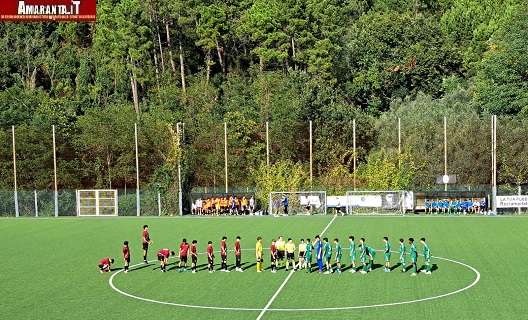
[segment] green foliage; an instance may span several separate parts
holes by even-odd
[[[498,29],[488,43],[488,49],[480,63],[477,72],[475,90],[475,101],[486,111],[493,114],[516,114],[523,110],[528,110],[528,58],[526,54],[528,50],[528,39],[525,34],[528,27],[528,5],[525,4],[513,12]]]
[[[256,188],[256,198],[262,203],[267,204],[270,191],[299,191],[306,187],[309,181],[309,174],[306,166],[299,163],[295,163],[286,159],[285,161],[278,161],[268,167],[265,162],[261,164],[251,172],[253,184]]]
[[[133,124],[139,123],[140,186],[159,188],[167,195],[176,192],[176,163],[181,163],[184,188],[221,186],[224,182],[223,122],[228,123],[229,186],[250,187],[257,182],[251,170],[262,166],[266,156],[265,124],[269,121],[270,163],[307,165],[309,159],[308,122],[313,121],[313,153],[315,181],[338,193],[348,187],[353,173],[352,120],[356,119],[358,169],[367,170],[380,177],[379,186],[399,186],[434,187],[435,176],[443,174],[443,116],[448,118],[448,173],[457,175],[462,184],[489,184],[489,138],[489,113],[513,116],[501,119],[507,129],[500,135],[507,145],[499,162],[499,181],[525,184],[524,155],[520,127],[528,110],[527,9],[523,0],[325,0],[177,1],[101,0],[98,4],[98,24],[31,23],[27,24],[0,24],[0,183],[6,189],[12,185],[11,125],[16,125],[21,189],[52,187],[51,126],[56,125],[59,188],[126,186],[135,183]],[[409,181],[399,177],[394,167],[398,117],[402,123],[402,152],[415,168]],[[181,147],[175,144],[175,123],[186,123]],[[360,181],[373,189],[376,181]]]
[[[412,185],[415,174],[417,169],[411,157],[407,154],[398,155],[397,151],[381,149],[372,152],[368,157],[367,161],[358,168],[358,178],[361,183],[361,188],[369,190],[404,190],[409,189]]]

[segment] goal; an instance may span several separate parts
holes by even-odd
[[[76,190],[77,210],[77,216],[118,216],[118,195],[117,190],[103,190],[97,189],[95,190]]]
[[[346,214],[404,214],[404,203],[405,191],[346,191]]]
[[[300,191],[296,192],[271,192],[269,195],[269,215],[286,214],[284,205],[287,198],[288,208],[287,215],[297,215],[326,214],[327,206],[327,199],[325,191]]]

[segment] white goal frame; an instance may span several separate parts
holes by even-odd
[[[387,215],[393,214],[400,215],[404,215],[405,213],[404,203],[405,197],[405,191],[401,190],[383,191],[374,191],[370,190],[366,191],[346,191],[346,215],[373,215],[371,214]],[[368,213],[360,213],[354,212],[354,202],[351,196],[353,195],[357,195],[374,196],[379,195],[381,196],[388,195],[391,194],[397,194],[399,198],[399,203],[397,204],[397,208],[391,209],[387,209],[387,211],[393,211],[391,212],[382,212],[385,210],[381,207],[371,206],[360,206],[360,208],[368,209],[371,208],[372,212]]]
[[[322,199],[323,203],[321,204],[323,208],[324,213],[321,213],[326,215],[327,213],[327,195],[326,191],[274,191],[269,193],[269,203],[268,201],[269,208],[269,214],[272,215],[280,213],[278,212],[273,212],[273,196],[276,195],[285,195],[283,194],[290,195],[313,194],[322,195]],[[301,213],[293,213],[292,214],[298,215]],[[308,212],[307,215],[309,214]]]
[[[89,217],[98,216],[118,216],[118,191],[115,189],[88,189],[84,190],[76,190],[77,216]],[[93,214],[87,214],[86,211],[89,211],[92,210]],[[112,213],[105,213],[109,208]]]

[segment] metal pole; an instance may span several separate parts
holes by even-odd
[[[445,115],[444,118],[444,175],[447,176],[447,119]],[[447,183],[444,183],[444,190],[447,191]]]
[[[18,193],[17,188],[17,177],[16,156],[16,152],[15,131],[15,127],[13,124],[12,129],[12,142],[13,162],[14,182],[14,195],[15,213],[15,217],[19,217]]]
[[[225,174],[225,192],[227,195],[228,191],[228,165],[227,146],[227,124],[228,123],[224,122],[224,146]]]
[[[310,186],[312,189],[313,185],[313,148],[312,137],[313,139],[312,130],[312,122],[310,119],[309,124],[309,143],[310,161],[309,167],[310,173]]]
[[[518,189],[518,194],[520,197],[522,193],[521,189],[521,186],[519,184]],[[518,213],[520,216],[521,212],[521,208],[519,205],[518,209]]]
[[[491,201],[492,205],[492,212],[496,213],[496,209],[497,209],[496,205],[497,187],[497,178],[496,174],[497,166],[497,153],[496,155],[497,149],[496,151],[497,143],[496,138],[497,122],[496,115],[492,115],[492,197]]]
[[[399,163],[399,167],[401,167],[401,120],[398,116],[398,147]]]
[[[183,209],[182,198],[183,200],[182,193],[182,189],[181,168],[181,157],[182,156],[178,157],[178,188],[179,192],[178,195],[178,199],[179,215],[182,216],[183,214]],[[178,139],[177,141],[179,149],[181,146],[181,135],[183,132],[182,128],[181,130],[180,127],[181,123],[177,123],[177,133]],[[182,152],[180,152],[181,156]]]
[[[270,164],[270,157],[269,134],[269,123],[270,122],[266,121],[266,154],[267,164],[268,168]]]
[[[135,145],[136,175],[136,215],[140,217],[140,188],[139,173],[139,169],[138,148],[138,132],[137,123],[134,124],[135,134]]]
[[[158,216],[161,216],[161,196],[159,190],[157,193],[158,210]]]
[[[52,125],[53,143],[53,151],[54,171],[54,213],[55,217],[58,217],[58,195],[57,176],[57,167],[56,146],[56,140],[55,129],[55,125]]]
[[[38,217],[38,201],[37,192],[38,191],[34,190],[34,199],[35,213],[35,217]]]
[[[356,121],[357,120],[353,119],[353,188],[355,192],[356,190]]]

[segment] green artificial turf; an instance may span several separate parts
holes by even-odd
[[[300,238],[312,238],[328,226],[333,216],[314,216],[310,217],[152,218],[61,218],[57,219],[13,218],[0,219],[0,232],[5,243],[2,249],[3,265],[0,274],[2,315],[3,319],[147,319],[256,319],[288,275],[286,271],[256,273],[254,263],[255,238],[262,235],[266,249],[272,238],[280,235],[293,238],[297,244]],[[365,237],[369,245],[379,249],[383,248],[382,237],[389,236],[395,251],[400,237],[427,238],[433,255],[456,260],[475,267],[481,274],[481,280],[470,289],[444,298],[415,303],[383,307],[343,310],[299,311],[266,311],[260,319],[415,319],[526,319],[527,310],[525,302],[528,297],[527,245],[524,237],[528,228],[528,217],[337,217],[323,235],[331,239],[338,237],[346,249],[348,236]],[[366,275],[348,273],[325,275],[301,271],[292,275],[271,304],[270,309],[349,307],[407,301],[445,294],[467,286],[475,280],[476,273],[461,265],[433,258],[436,268],[431,276],[420,274],[415,278],[396,269],[386,274],[381,266]],[[180,304],[220,307],[258,309],[251,311],[242,311],[188,308],[142,301],[121,295],[109,286],[110,274],[100,274],[96,266],[101,257],[116,257],[115,269],[122,267],[121,248],[124,239],[130,242],[133,264],[141,263],[141,226],[149,224],[153,246],[148,258],[154,261],[157,249],[167,247],[176,249],[182,238],[198,240],[199,252],[205,251],[207,241],[212,240],[217,251],[222,236],[227,235],[230,249],[237,234],[242,237],[244,273],[209,273],[205,270],[206,256],[199,255],[199,273],[169,271],[162,274],[155,262],[147,266],[141,265],[127,274],[121,272],[114,277],[114,285],[121,290],[144,298]],[[265,250],[265,268],[269,267],[269,253]],[[228,263],[233,267],[235,257],[231,252]],[[376,263],[383,264],[383,257],[379,252]],[[392,255],[393,264],[397,264],[397,254]],[[347,250],[342,260],[348,264]],[[217,254],[217,268],[220,262]]]

